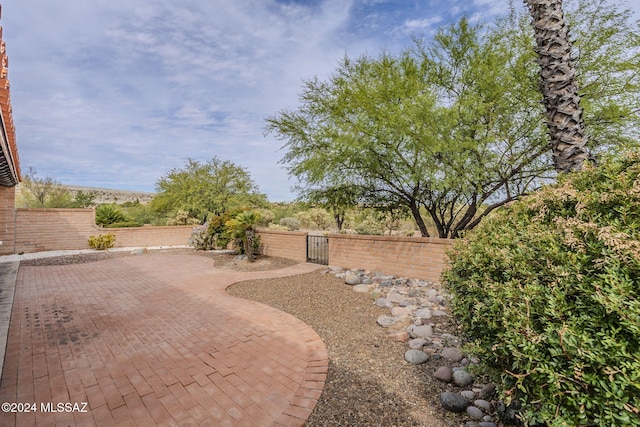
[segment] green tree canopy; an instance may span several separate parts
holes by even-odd
[[[316,195],[347,188],[363,204],[383,209],[403,207],[411,213],[423,236],[429,235],[423,216],[425,211],[434,222],[440,237],[457,237],[462,230],[472,228],[491,211],[529,192],[556,176],[553,168],[533,49],[534,42],[526,12],[516,13],[514,8],[511,15],[490,27],[474,26],[465,18],[455,25],[440,30],[430,43],[417,41],[416,46],[398,55],[383,52],[376,57],[345,58],[336,71],[326,82],[316,78],[304,82],[298,110],[284,110],[267,118],[266,133],[273,133],[284,142],[285,155],[282,161],[300,182],[299,192]],[[638,126],[640,49],[637,26],[631,23],[630,16],[596,0],[583,0],[570,11],[574,38],[587,40],[575,44],[581,55],[578,65],[582,67],[580,87],[585,88],[583,99],[591,149],[595,152],[630,143]],[[606,61],[595,58],[603,53],[607,55]],[[627,51],[617,44],[625,40]],[[615,126],[597,125],[615,121]]]
[[[266,196],[260,193],[247,170],[229,161],[222,161],[215,157],[204,163],[189,158],[184,168],[179,169],[174,168],[156,182],[157,195],[152,199],[151,204],[154,209],[160,212],[167,213],[185,210],[197,218],[203,218],[212,213],[220,213],[241,207],[260,207],[266,205]]]

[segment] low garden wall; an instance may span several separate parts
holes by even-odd
[[[359,268],[382,273],[439,282],[440,275],[447,263],[446,250],[453,243],[449,239],[409,237],[332,234],[328,235],[328,259],[329,265],[347,268]],[[268,230],[258,230],[262,245],[262,254],[282,257],[304,262],[307,255],[306,240],[307,232],[288,232]]]
[[[329,264],[346,268],[362,268],[370,271],[412,278],[417,278],[429,281],[438,282],[442,271],[447,265],[446,250],[452,244],[452,240],[436,238],[384,236],[356,235],[329,234]]]
[[[193,226],[150,226],[126,228],[101,228],[95,225],[95,209],[15,209],[15,221],[8,220],[4,231],[6,239],[0,247],[0,254],[29,253],[42,251],[88,249],[88,236],[111,233],[116,236],[115,247],[134,247],[187,245]],[[441,271],[446,265],[446,250],[452,242],[448,239],[331,234],[328,238],[328,264],[348,268],[358,268],[406,277],[418,278],[438,282]],[[303,262],[307,260],[307,232],[288,232],[258,229],[264,255],[281,257]]]
[[[261,237],[262,255],[282,257],[302,262],[306,262],[306,242],[307,232],[293,232],[266,230],[257,230],[257,235]]]
[[[89,249],[88,241],[89,236],[109,233],[116,235],[115,247],[175,246],[180,245],[186,245],[192,231],[192,226],[150,226],[126,228],[101,228],[95,225],[95,209],[15,209],[15,236],[13,248],[3,245],[2,249],[3,253],[29,253],[43,251]]]

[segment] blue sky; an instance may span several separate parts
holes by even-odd
[[[345,54],[353,58],[366,53],[374,55],[383,49],[394,52],[411,45],[411,34],[429,36],[440,26],[458,19],[462,14],[487,21],[506,10],[507,0],[420,1],[404,0],[134,0],[4,0],[1,18],[9,61],[13,114],[22,169],[35,168],[40,177],[50,176],[65,184],[154,192],[155,182],[170,169],[183,167],[187,158],[205,161],[215,156],[245,167],[272,202],[294,199],[290,189],[295,183],[278,162],[284,156],[274,135],[264,136],[265,118],[285,108],[296,108],[302,82],[315,76],[326,78]],[[637,0],[627,3],[638,10]]]

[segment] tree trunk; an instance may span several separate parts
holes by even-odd
[[[430,237],[430,236],[423,218],[422,218],[419,207],[413,199],[410,203],[410,210],[419,229],[422,237]]]
[[[255,231],[252,229],[247,229],[245,233],[245,255],[246,255],[249,262],[253,262],[254,261],[253,250],[255,238]]]
[[[583,162],[589,158],[589,151],[586,145],[587,139],[584,133],[584,123],[576,79],[576,73],[571,56],[571,47],[568,26],[564,18],[561,0],[524,0],[530,11],[537,46],[533,48],[538,56],[537,62],[540,67],[540,87],[546,112],[555,169],[559,172],[568,172],[582,169]]]

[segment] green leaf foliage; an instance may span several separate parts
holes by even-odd
[[[125,215],[116,207],[113,205],[105,204],[97,207],[95,213],[95,221],[97,225],[107,226],[111,224],[127,222]]]
[[[474,25],[467,19],[440,29],[430,42],[417,40],[414,48],[395,55],[384,52],[375,57],[365,55],[356,59],[345,57],[328,80],[312,79],[304,82],[298,109],[282,111],[267,118],[266,131],[283,141],[284,157],[289,173],[300,181],[299,190],[310,202],[321,202],[333,212],[340,229],[345,201],[383,209],[402,207],[412,215],[422,235],[428,236],[427,219],[433,221],[439,237],[457,237],[461,231],[473,228],[493,210],[534,190],[555,178],[538,83],[538,69],[535,62],[533,34],[524,7],[518,12],[512,14],[490,26]],[[577,62],[590,149],[595,153],[604,153],[633,145],[640,125],[640,30],[629,14],[598,0],[567,1],[572,31],[580,57]]]
[[[545,423],[550,426],[640,426],[640,153],[634,153],[617,160],[607,160],[599,167],[560,177],[560,183],[545,188],[496,212],[455,244],[450,254],[450,269],[443,274],[443,281],[452,295],[452,310],[471,341],[470,348],[491,368],[502,385],[507,398],[522,403],[522,415],[529,424]]]
[[[152,199],[151,205],[155,210],[169,214],[181,210],[188,211],[191,217],[204,219],[211,213],[220,213],[246,206],[263,207],[266,203],[266,196],[260,193],[247,170],[229,161],[222,161],[215,157],[205,163],[190,158],[184,168],[178,169],[173,169],[157,181],[156,186],[157,195]]]
[[[116,236],[113,234],[103,234],[96,236],[90,236],[88,242],[90,247],[97,250],[105,250],[113,247],[116,239]]]

